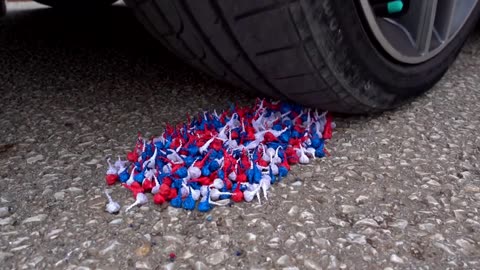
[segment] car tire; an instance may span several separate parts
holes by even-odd
[[[286,1],[262,0],[126,0],[127,5],[132,7],[138,18],[162,44],[190,64],[220,79],[241,87],[258,90],[271,97],[290,100],[303,105],[341,113],[358,114],[377,112],[392,109],[429,89],[440,80],[459,52],[478,19],[480,7],[476,5],[475,10],[452,41],[437,56],[419,64],[404,64],[391,59],[377,45],[364,21],[356,0],[290,0]]]
[[[73,10],[79,9],[86,10],[84,9],[98,8],[102,8],[107,7],[118,1],[119,0],[34,0],[35,2],[52,7],[57,8]]]
[[[0,17],[4,16],[6,13],[6,0],[0,0]]]

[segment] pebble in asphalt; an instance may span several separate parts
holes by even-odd
[[[203,214],[149,204],[130,212],[111,215],[105,212],[104,182],[105,156],[123,154],[133,145],[137,131],[157,135],[166,122],[180,122],[186,113],[225,108],[227,102],[249,103],[254,99],[243,92],[214,81],[190,68],[160,47],[147,35],[125,7],[117,6],[102,14],[82,17],[58,13],[50,9],[16,10],[0,21],[0,268],[5,269],[95,269],[218,269],[385,269],[406,268],[437,269],[480,268],[480,222],[478,212],[480,204],[480,137],[480,97],[480,30],[476,31],[447,76],[431,91],[402,108],[376,116],[338,118],[334,139],[327,145],[333,157],[294,167],[288,179],[272,188],[270,201],[260,206],[255,203],[241,204],[210,211],[211,221]],[[114,186],[112,196],[124,206],[134,201],[128,191]]]

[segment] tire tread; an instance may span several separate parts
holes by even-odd
[[[352,45],[345,42],[338,28],[337,15],[332,7],[334,0],[258,0],[254,1],[232,0],[126,0],[127,4],[131,5],[140,19],[163,45],[189,63],[221,80],[227,81],[239,87],[260,90],[263,94],[278,98],[291,100],[305,105],[333,111],[348,113],[368,113],[394,108],[407,98],[387,91],[377,85],[370,87],[369,75],[351,59],[349,49]]]

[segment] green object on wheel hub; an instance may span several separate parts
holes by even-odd
[[[404,5],[402,1],[400,0],[395,0],[397,1],[392,1],[387,4],[388,13],[392,14],[401,12],[403,9]]]

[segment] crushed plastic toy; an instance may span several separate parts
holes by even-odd
[[[332,117],[328,112],[323,113],[285,102],[274,102],[258,99],[253,107],[232,106],[221,114],[205,112],[192,119],[188,116],[188,122],[177,126],[166,125],[165,131],[160,136],[147,139],[138,134],[134,149],[128,153],[126,162],[119,158],[113,165],[107,158],[108,168],[106,175],[106,181],[109,186],[119,182],[125,187],[132,191],[135,201],[126,211],[149,202],[146,194],[151,193],[155,204],[169,203],[173,207],[207,212],[215,206],[223,206],[244,201],[249,202],[256,198],[260,204],[262,198],[267,201],[270,186],[282,180],[288,173],[291,164],[309,164],[312,159],[324,157],[328,152],[325,148],[325,141],[331,138],[335,125]],[[110,205],[111,197],[107,194]]]

